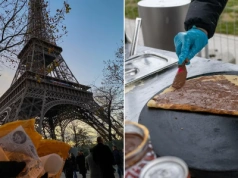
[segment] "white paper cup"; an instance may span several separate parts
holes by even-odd
[[[61,169],[63,165],[63,160],[59,155],[55,154],[50,154],[43,157],[40,157],[40,159],[44,168],[45,172],[46,172],[51,176],[56,175]]]

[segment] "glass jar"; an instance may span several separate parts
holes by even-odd
[[[149,162],[155,159],[157,157],[156,156],[153,150],[151,143],[148,129],[144,126],[135,122],[127,121],[125,123],[125,178],[138,178],[143,167]]]

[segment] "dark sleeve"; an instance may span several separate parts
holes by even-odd
[[[121,163],[120,160],[120,154],[118,150],[114,150],[116,151],[113,151],[114,159],[114,163],[116,164],[120,164]]]
[[[99,159],[100,154],[98,153],[98,149],[96,145],[94,148],[93,146],[93,152],[92,153],[94,162],[97,164],[101,163],[100,162],[100,157]]]
[[[120,164],[123,164],[124,160],[123,156],[123,152],[121,151],[119,151]]]
[[[205,29],[208,33],[208,38],[210,38],[214,35],[217,24],[219,17],[223,10],[226,5],[227,1],[228,0],[192,0],[189,7],[186,18],[184,23],[185,27],[185,30],[187,30],[191,29],[193,25],[197,25],[195,26],[198,27]]]
[[[77,168],[76,158],[75,157],[72,161],[73,167],[75,171]]]
[[[86,156],[85,161],[86,169],[89,170],[89,166],[88,161],[89,158],[87,157]]]
[[[85,156],[83,156],[83,161],[82,161],[85,168],[86,165]]]
[[[26,163],[24,162],[8,161],[0,161],[0,177],[3,178],[17,177],[18,174],[22,171],[23,171],[26,165]]]
[[[105,145],[108,157],[108,160],[111,165],[113,165],[115,161],[114,162],[114,157],[112,152],[109,147]]]
[[[64,168],[63,169],[65,170],[69,168],[69,160],[67,158],[64,165]]]

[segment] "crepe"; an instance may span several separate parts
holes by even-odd
[[[172,86],[166,89],[161,93],[153,97],[147,104],[148,107],[157,108],[179,110],[193,111],[200,112],[207,112],[217,114],[221,114],[238,115],[238,76],[234,75],[214,75],[212,76],[204,76],[191,79],[186,81],[185,85],[181,88],[176,90]]]

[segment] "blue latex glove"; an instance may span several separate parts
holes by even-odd
[[[205,47],[208,42],[208,38],[206,34],[201,30],[197,29],[194,25],[191,29],[186,32],[181,32],[176,35],[174,39],[174,41],[176,53],[179,59],[178,64],[180,65],[187,59],[190,61],[197,53],[201,51],[203,47]],[[190,64],[190,62],[189,62],[185,64]]]

